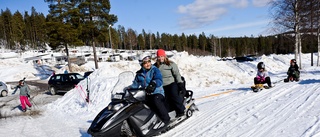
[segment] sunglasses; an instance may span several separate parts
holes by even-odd
[[[151,62],[151,60],[146,60],[148,61],[143,61],[142,64],[152,63]]]

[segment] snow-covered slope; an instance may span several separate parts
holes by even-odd
[[[159,136],[162,137],[178,137],[185,136],[192,137],[241,136],[248,137],[257,136],[261,137],[270,136],[283,136],[287,137],[308,136],[320,136],[320,124],[319,119],[320,115],[320,77],[320,67],[310,66],[310,54],[303,54],[303,64],[301,72],[301,81],[288,83],[281,82],[286,76],[286,72],[289,66],[290,59],[294,58],[294,55],[277,55],[263,56],[256,61],[240,63],[233,61],[219,61],[214,57],[210,56],[204,57],[197,57],[183,52],[177,54],[171,58],[178,66],[182,74],[187,79],[187,88],[194,91],[195,102],[200,111],[196,112],[193,116],[171,130]],[[99,63],[100,68],[91,74],[88,81],[84,81],[80,82],[77,87],[44,108],[46,110],[41,117],[14,118],[4,119],[0,120],[0,134],[7,136],[89,136],[86,132],[95,116],[110,102],[110,93],[117,80],[117,75],[124,71],[137,71],[140,67],[137,61],[130,61],[126,62]],[[258,93],[253,93],[250,88],[253,83],[253,79],[256,73],[256,64],[260,61],[264,62],[273,82],[277,82],[273,88],[264,90]],[[91,102],[88,104],[83,100],[88,82]],[[94,63],[90,62],[84,65],[89,68],[94,68]]]

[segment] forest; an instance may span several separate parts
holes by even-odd
[[[309,53],[318,51],[320,21],[319,16],[319,0],[278,0],[277,3],[270,4],[271,14],[274,18],[275,22],[273,26],[275,34],[267,36],[261,36],[255,37],[251,36],[235,37],[217,37],[213,34],[205,34],[204,32],[198,35],[175,34],[162,33],[156,32],[146,32],[143,30],[140,34],[133,28],[126,28],[120,25],[114,26],[118,19],[117,15],[109,14],[111,6],[109,0],[88,0],[84,1],[70,0],[44,0],[48,3],[49,11],[49,15],[44,15],[43,13],[37,12],[35,8],[31,6],[31,13],[26,12],[22,13],[18,11],[13,12],[9,9],[1,10],[0,17],[0,45],[4,45],[8,49],[18,50],[37,49],[42,47],[47,43],[54,49],[67,46],[72,47],[85,45],[89,45],[95,47],[105,47],[115,49],[121,49],[142,50],[162,48],[168,50],[186,51],[195,55],[211,55],[223,57],[231,57],[247,55],[280,54],[294,53],[296,50],[295,43],[296,45],[297,31],[296,26],[291,24],[299,23],[299,37],[301,45],[301,52]],[[289,6],[299,2],[298,11],[300,17],[298,21],[290,17],[295,17],[297,10],[281,8],[281,4]]]

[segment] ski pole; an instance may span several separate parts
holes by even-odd
[[[34,99],[30,98],[30,101],[35,107],[39,108],[33,100]]]

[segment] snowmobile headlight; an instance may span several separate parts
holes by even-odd
[[[112,110],[118,111],[118,110],[124,106],[124,104],[123,103],[119,103],[117,104],[116,104],[112,106]]]

